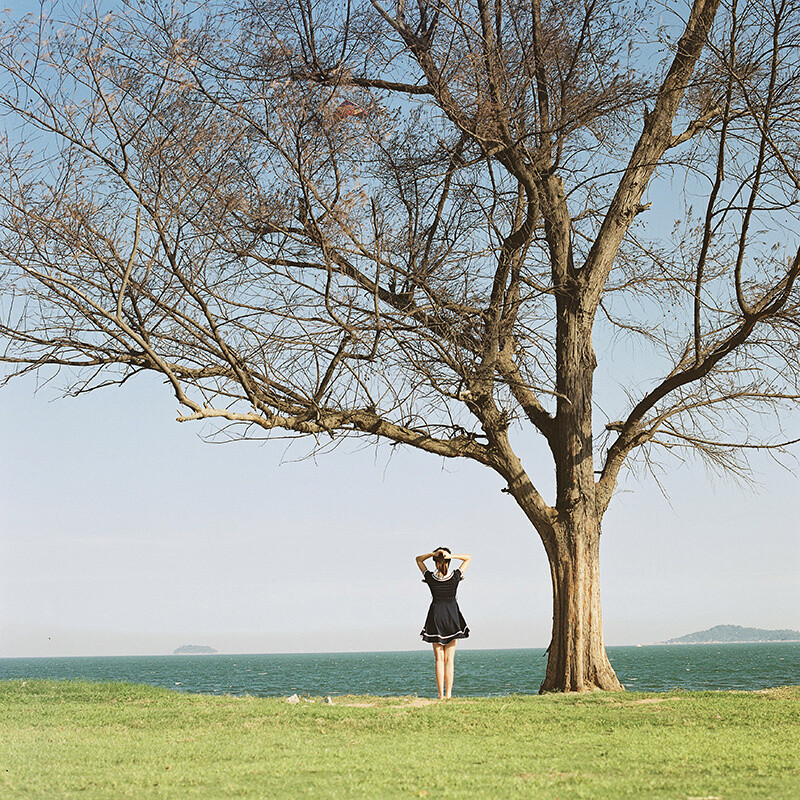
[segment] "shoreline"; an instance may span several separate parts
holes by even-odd
[[[120,692],[133,691],[163,693],[186,698],[197,697],[217,700],[266,701],[292,705],[305,704],[339,705],[345,707],[366,707],[389,706],[395,703],[419,707],[435,703],[448,703],[437,698],[416,693],[391,695],[363,693],[337,693],[333,691],[321,695],[303,692],[288,696],[284,694],[265,695],[209,692],[205,691],[183,691],[176,688],[132,681],[83,678],[11,678],[0,678],[0,697],[6,690],[17,689],[31,691],[36,689],[73,690],[90,689],[94,691]],[[449,700],[458,701],[503,703],[514,699],[549,698],[589,698],[594,696],[612,699],[646,695],[646,699],[636,699],[636,703],[649,703],[661,699],[705,694],[718,695],[771,695],[800,692],[800,683],[750,689],[688,689],[676,686],[665,690],[642,690],[624,683],[621,690],[594,690],[566,692],[528,692],[522,691],[499,695],[482,695],[456,694]]]

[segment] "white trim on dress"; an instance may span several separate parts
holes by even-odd
[[[444,636],[439,634],[427,634],[425,630],[421,631],[420,636],[423,637],[427,636],[431,639],[437,638],[441,640],[439,643],[446,640],[451,639],[462,634],[468,635],[469,628],[464,629],[456,632],[456,633]],[[429,640],[428,643],[432,643]]]

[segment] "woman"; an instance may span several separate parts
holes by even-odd
[[[469,554],[457,555],[451,554],[449,548],[440,547],[431,552],[416,557],[416,562],[423,574],[423,581],[429,585],[433,599],[421,635],[424,641],[432,643],[435,657],[435,671],[438,694],[438,699],[451,698],[454,676],[454,656],[457,639],[469,637],[469,630],[457,604],[456,597],[457,586],[472,558]],[[425,561],[433,557],[436,568],[435,574],[425,566]],[[450,559],[456,559],[461,562],[460,567],[449,572]]]

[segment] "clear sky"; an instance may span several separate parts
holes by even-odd
[[[477,648],[547,646],[551,604],[546,558],[539,540],[493,473],[467,462],[445,462],[427,454],[351,443],[315,460],[293,461],[305,448],[282,441],[213,445],[200,440],[201,426],[174,422],[176,405],[166,387],[152,377],[80,398],[60,399],[50,386],[34,394],[32,378],[0,389],[0,656],[168,653],[181,644],[207,644],[225,652],[268,652],[415,649],[430,597],[412,559],[440,544],[473,554],[473,563],[460,592],[460,603],[473,635],[463,646]],[[660,481],[671,497],[667,502],[652,479],[625,480],[604,521],[602,573],[606,640],[609,645],[654,642],[720,624],[800,629],[799,479],[766,458],[755,461],[762,483],[746,489],[707,475],[699,463],[666,469]],[[548,465],[527,465],[542,480]]]

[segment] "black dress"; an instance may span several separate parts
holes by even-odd
[[[422,639],[427,642],[445,644],[456,639],[461,639],[469,637],[469,630],[457,604],[456,597],[457,587],[462,578],[460,569],[455,569],[447,579],[437,579],[430,570],[425,571],[423,581],[428,584],[433,598],[421,635]]]

